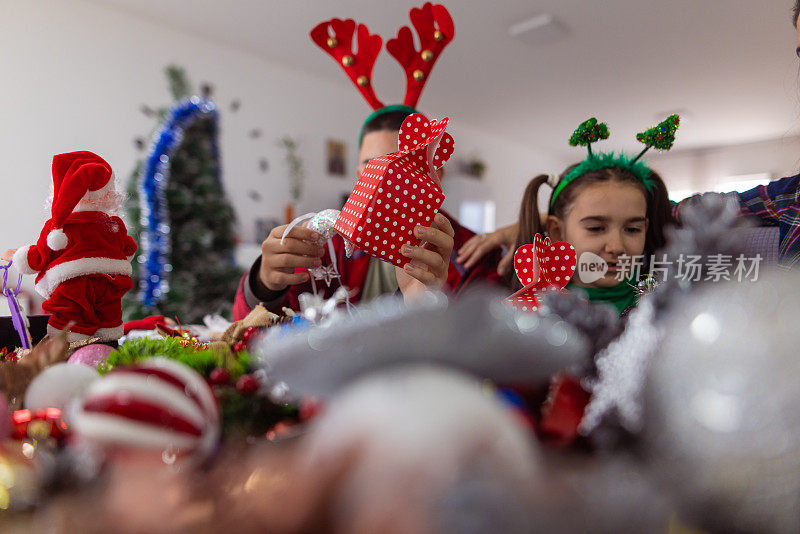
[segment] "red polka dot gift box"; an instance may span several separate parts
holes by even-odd
[[[399,252],[403,244],[418,245],[421,241],[412,234],[416,225],[430,226],[445,198],[436,172],[452,155],[454,145],[452,137],[444,132],[449,118],[439,121],[429,120],[420,114],[411,114],[400,128],[398,152],[370,160],[362,172],[356,185],[333,226],[341,235],[369,254],[401,267],[409,260]]]
[[[521,290],[507,298],[509,304],[522,311],[529,312],[538,312],[541,303],[540,298],[541,293],[548,291],[560,291],[565,287],[571,278],[576,268],[576,254],[573,246],[565,242],[552,243],[548,237],[543,239],[539,233],[534,236],[534,243],[524,245],[518,248],[514,256],[514,265],[517,277],[524,286]]]

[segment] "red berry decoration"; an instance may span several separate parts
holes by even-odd
[[[243,339],[245,343],[248,343],[250,340],[258,331],[255,327],[249,327],[244,331],[243,335]]]
[[[246,350],[247,346],[247,345],[245,341],[238,341],[233,347],[233,351],[236,352],[240,352]]]
[[[209,382],[213,385],[224,385],[229,383],[231,378],[230,373],[226,369],[222,368],[216,368],[211,371],[209,378]]]
[[[310,420],[321,413],[323,410],[323,406],[322,402],[312,398],[304,400],[300,403],[298,416],[299,416],[301,422],[305,422]]]
[[[259,388],[259,384],[256,378],[251,374],[245,374],[238,379],[236,383],[236,389],[240,394],[245,395],[250,395],[255,393]]]

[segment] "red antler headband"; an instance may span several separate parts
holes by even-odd
[[[455,30],[452,18],[444,6],[427,2],[420,8],[413,8],[410,12],[411,22],[417,33],[420,49],[415,48],[411,29],[406,26],[401,27],[396,38],[389,40],[386,47],[389,52],[402,66],[406,74],[407,85],[403,104],[415,108],[435,62],[442,51],[453,39]],[[382,109],[385,105],[376,97],[371,81],[372,70],[382,45],[382,38],[376,34],[370,34],[368,28],[363,24],[358,24],[358,53],[353,52],[352,44],[356,23],[352,20],[331,19],[316,26],[310,33],[312,40],[342,66],[345,72],[374,110]]]

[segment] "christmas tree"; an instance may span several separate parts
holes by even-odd
[[[139,247],[134,262],[134,290],[127,295],[123,303],[127,321],[154,313],[177,318],[186,323],[201,322],[204,315],[216,312],[228,316],[241,272],[234,262],[235,213],[227,199],[220,180],[220,160],[217,147],[217,113],[213,102],[192,94],[191,86],[183,69],[172,66],[165,69],[175,104],[154,111],[144,106],[143,111],[158,118],[158,125],[147,157],[139,161],[128,183],[127,219]]]

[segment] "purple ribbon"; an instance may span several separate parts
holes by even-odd
[[[2,292],[7,299],[12,319],[12,323],[20,338],[23,349],[32,349],[32,343],[28,327],[29,323],[27,317],[24,313],[17,299],[21,286],[22,278],[22,274],[19,274],[18,281],[16,289],[12,291],[7,284],[8,273],[9,269],[12,265],[13,261],[9,261],[6,266],[0,266],[3,271]]]

